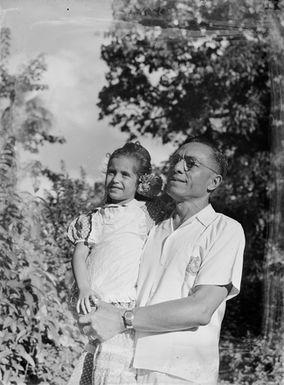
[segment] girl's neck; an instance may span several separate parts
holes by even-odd
[[[126,200],[120,201],[114,201],[108,197],[107,196],[106,203],[107,204],[112,204],[123,205],[128,203],[134,200],[135,199],[134,197]]]

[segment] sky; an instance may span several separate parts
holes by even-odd
[[[106,34],[112,25],[111,0],[0,0],[0,23],[2,27],[10,27],[12,35],[11,46],[10,71],[16,73],[20,66],[27,63],[41,53],[45,54],[47,69],[42,80],[50,88],[40,94],[45,106],[53,114],[52,134],[65,136],[66,144],[47,144],[42,147],[38,155],[33,156],[29,153],[21,153],[21,161],[27,161],[37,159],[54,171],[58,171],[60,167],[60,161],[64,160],[69,175],[76,178],[79,174],[81,166],[86,170],[88,180],[92,182],[102,178],[101,171],[105,162],[105,155],[124,144],[127,137],[116,128],[109,125],[107,119],[102,121],[98,120],[99,109],[96,105],[98,101],[98,94],[105,83],[105,74],[108,69],[106,65],[100,57],[101,45],[109,43]],[[157,165],[168,157],[172,150],[172,145],[163,146],[158,139],[141,137],[139,141],[149,150],[152,156],[153,163]],[[31,191],[31,182],[26,177],[22,182],[22,187]],[[46,187],[46,182],[42,181],[42,188]]]

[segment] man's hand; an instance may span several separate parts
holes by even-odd
[[[96,303],[96,310],[91,311],[89,314],[79,317],[79,324],[83,329],[85,334],[94,339],[98,339],[102,342],[105,341],[122,332],[126,329],[125,328],[122,317],[124,310],[121,310],[110,304],[97,300]]]
[[[95,289],[90,289],[89,287],[85,287],[81,289],[79,289],[79,296],[76,307],[78,313],[79,315],[82,311],[84,315],[85,314],[90,313],[92,310],[92,306],[90,300],[90,298],[94,304],[97,300],[102,298],[101,297],[101,293],[100,291],[96,286]]]

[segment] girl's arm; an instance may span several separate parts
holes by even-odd
[[[133,328],[137,331],[156,333],[187,330],[203,326],[208,324],[213,314],[219,306],[226,298],[228,291],[226,286],[208,285],[201,285],[195,288],[194,294],[187,297],[138,308],[134,310]],[[100,301],[97,301],[97,310],[79,318],[79,323],[84,325],[85,333],[92,336],[96,336],[101,342],[111,338],[115,335],[124,331],[126,327],[123,320],[125,309],[119,309],[111,304]]]
[[[89,247],[82,242],[76,244],[72,259],[72,266],[74,275],[79,291],[79,298],[77,304],[77,311],[79,314],[81,309],[85,315],[91,311],[90,297],[94,302],[96,298],[100,298],[100,294],[91,289],[88,278],[88,272],[86,264],[86,259],[89,253]]]

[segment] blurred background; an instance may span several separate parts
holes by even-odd
[[[211,199],[214,208],[238,220],[244,227],[247,241],[241,295],[228,303],[221,336],[221,357],[220,384],[280,384],[283,374],[281,351],[283,347],[283,226],[284,196],[283,192],[284,142],[282,93],[283,89],[284,18],[282,1],[242,0],[236,4],[228,0],[189,1],[153,0],[59,0],[0,0],[0,179],[0,294],[0,383],[4,385],[25,384],[65,384],[85,341],[78,331],[74,320],[68,309],[68,296],[72,282],[71,263],[72,247],[66,239],[66,229],[72,218],[99,205],[104,195],[104,172],[108,153],[130,140],[138,140],[150,151],[155,171],[165,176],[168,156],[190,135],[206,134],[217,142],[230,159],[227,180]]]

